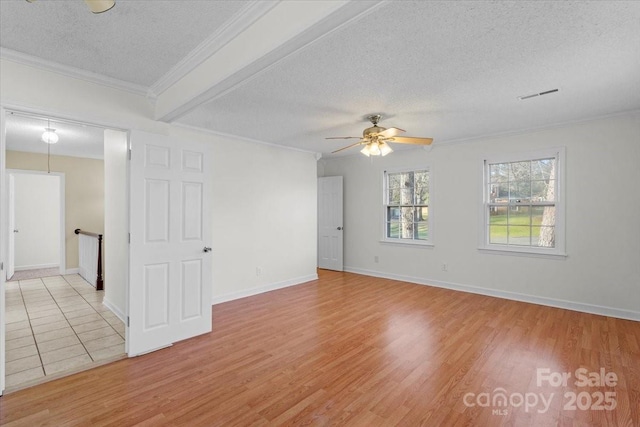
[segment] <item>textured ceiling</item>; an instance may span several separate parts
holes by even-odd
[[[560,2],[535,1],[503,2],[396,1],[382,4],[253,74],[178,118],[177,123],[266,142],[327,154],[351,141],[325,141],[328,136],[358,136],[368,124],[364,116],[373,113],[383,114],[382,126],[396,126],[407,130],[406,136],[434,137],[435,145],[478,136],[526,130],[627,111],[640,108],[640,1]],[[150,88],[197,46],[255,2],[228,1],[145,1],[119,0],[112,12],[92,16],[80,0],[27,3],[23,0],[1,0],[0,39],[1,47]],[[557,93],[520,101],[518,96],[559,88]]]
[[[32,152],[46,154],[49,146],[41,140],[45,128],[49,127],[55,130],[59,137],[59,141],[51,146],[51,154],[99,159],[103,158],[103,142],[104,130],[97,127],[56,120],[50,120],[29,116],[25,116],[18,113],[9,113],[6,126],[6,146],[7,150]]]
[[[151,86],[212,33],[246,5],[247,1],[203,1],[181,0],[177,1],[121,0],[108,13],[91,14],[83,1],[51,1],[41,0],[30,3],[23,0],[1,0],[0,5],[0,38],[2,47],[7,48],[48,60],[143,86]]]

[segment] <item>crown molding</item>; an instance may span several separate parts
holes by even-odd
[[[232,40],[252,25],[259,19],[275,7],[281,1],[269,1],[253,0],[244,7],[231,18],[222,26],[190,52],[170,70],[153,84],[149,89],[148,95],[154,99],[202,63],[221,49]]]
[[[295,147],[276,144],[260,140],[228,133],[220,132],[197,126],[176,122],[172,122],[171,125],[177,127],[197,132],[211,135],[228,139],[235,139],[256,144],[287,150],[311,154],[317,156],[318,153],[315,151],[307,150]]]
[[[119,90],[147,97],[149,91],[147,87],[132,83],[73,67],[64,65],[6,48],[0,48],[0,59],[6,60],[36,68],[56,73],[64,76],[73,78]]]

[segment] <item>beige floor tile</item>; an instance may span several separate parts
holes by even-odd
[[[44,377],[43,367],[38,367],[29,370],[20,372],[15,374],[6,376],[6,386],[11,387],[39,378]]]
[[[94,351],[124,343],[124,339],[117,334],[110,336],[90,341],[84,342],[83,343],[87,350],[88,351]]]
[[[6,360],[7,362],[22,358],[31,356],[38,355],[38,349],[35,344],[32,344],[27,346],[21,347],[15,349],[7,350],[6,355]]]
[[[41,334],[47,332],[68,327],[71,325],[65,320],[54,322],[40,325],[36,325],[32,326],[33,333],[37,334]]]
[[[54,350],[46,352],[40,354],[43,364],[46,365],[66,359],[85,354],[88,354],[84,346],[80,344],[77,344]]]
[[[125,347],[124,343],[98,350],[90,351],[90,355],[93,360],[96,361],[102,360],[115,357],[120,355],[125,356]]]
[[[112,317],[114,318],[110,318],[106,319],[109,324],[113,326],[124,325],[123,321],[116,316]]]
[[[10,340],[14,339],[19,338],[30,336],[32,335],[32,333],[31,329],[27,328],[23,329],[20,329],[12,331],[6,331],[6,340]]]
[[[103,320],[102,316],[101,315],[95,312],[86,316],[76,317],[69,319],[69,323],[73,326],[79,325],[81,324],[93,322]]]
[[[57,314],[53,316],[48,316],[40,318],[35,318],[30,321],[32,326],[36,326],[55,322],[66,320],[65,318],[66,317],[61,314]]]
[[[82,304],[87,302],[80,296],[78,295],[74,296],[73,296],[62,298],[56,298],[56,300],[57,304],[61,307],[72,306],[76,304]]]
[[[80,344],[80,341],[75,334],[60,338],[43,342],[38,343],[38,348],[41,353],[44,353],[56,350],[70,346]]]
[[[69,327],[65,327],[67,328],[63,328],[38,334],[35,334],[35,338],[38,344],[48,341],[61,338],[72,335],[75,335],[74,331]]]
[[[53,302],[48,304],[39,306],[35,306],[28,304],[26,304],[26,309],[31,318],[32,317],[38,313],[44,312],[48,312],[52,310],[59,310],[58,305]],[[36,316],[39,317],[44,317],[42,316]],[[51,314],[55,314],[57,313],[53,313]]]
[[[19,322],[22,322],[29,319],[27,315],[26,311],[19,311],[15,312],[7,312],[5,316],[5,321],[7,324]]]
[[[124,338],[126,333],[126,328],[124,324],[122,323],[119,325],[114,325],[112,326],[120,336]]]
[[[35,368],[42,366],[39,355],[34,355],[14,360],[6,363],[5,367],[7,375],[16,374],[16,373]]]
[[[88,308],[83,308],[79,310],[65,311],[64,309],[64,314],[67,319],[71,319],[73,318],[80,317],[96,313],[96,311],[91,307],[87,305]]]
[[[5,325],[5,329],[7,332],[12,331],[23,329],[30,329],[30,322],[27,320],[25,320],[20,322],[8,323]]]
[[[42,299],[34,301],[30,301],[28,300],[23,302],[23,305],[26,305],[27,308],[33,307],[34,308],[38,308],[47,309],[44,307],[52,306],[57,307],[57,306],[54,299],[53,298],[49,298],[47,299]]]
[[[35,344],[35,342],[33,336],[25,336],[27,337],[23,337],[15,339],[10,340],[6,340],[6,347],[7,351]]]
[[[47,375],[51,375],[55,373],[67,371],[77,369],[92,363],[92,360],[89,355],[85,353],[85,354],[66,359],[56,362],[43,365]]]
[[[73,330],[74,329],[76,333],[80,333],[85,332],[110,326],[107,322],[101,319],[96,321],[81,324],[73,326]]]
[[[89,331],[80,333],[77,334],[80,339],[83,343],[101,338],[109,337],[110,336],[117,335],[117,333],[111,326],[106,327]]]
[[[55,309],[43,310],[36,311],[32,312],[29,312],[29,318],[31,319],[35,319],[44,317],[53,316],[58,314],[62,314],[62,313],[59,308],[56,307]]]

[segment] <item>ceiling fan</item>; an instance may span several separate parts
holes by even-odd
[[[332,154],[345,150],[358,145],[365,145],[361,152],[368,157],[372,155],[377,156],[379,155],[384,156],[393,151],[387,142],[420,145],[431,145],[433,138],[405,137],[397,136],[406,131],[395,127],[385,128],[377,125],[382,116],[378,114],[367,117],[374,126],[364,129],[362,138],[358,137],[329,137],[325,139],[352,139],[356,138],[361,139],[355,143],[332,152]]]
[[[115,0],[85,0],[91,11],[95,14],[106,12],[115,6]],[[26,0],[27,2],[32,3],[37,0]]]

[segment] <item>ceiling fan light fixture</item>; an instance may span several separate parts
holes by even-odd
[[[58,142],[59,138],[54,129],[47,127],[41,137],[42,141],[48,144],[54,144]]]
[[[369,157],[371,155],[370,148],[369,149],[370,144],[367,144],[360,152],[366,156]]]
[[[380,154],[383,156],[385,156],[390,153],[393,152],[392,148],[385,142],[383,142],[379,144]]]
[[[109,10],[115,6],[115,0],[84,0],[89,7],[92,13],[97,14],[105,12]]]

